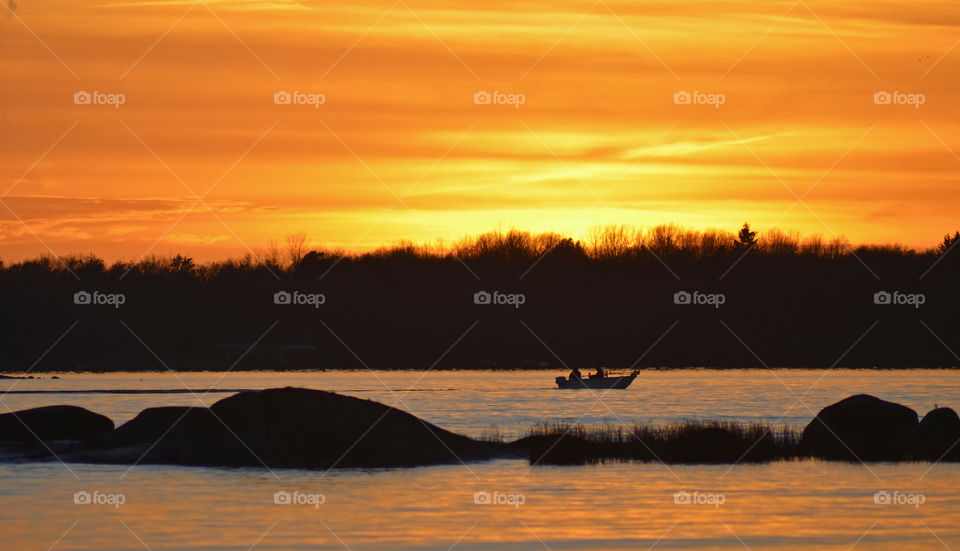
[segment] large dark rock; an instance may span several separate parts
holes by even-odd
[[[171,435],[178,436],[186,431],[195,431],[204,419],[215,422],[209,408],[197,407],[166,406],[145,409],[133,419],[122,425],[97,443],[110,447],[127,446],[142,444],[154,444]],[[207,429],[211,428],[213,424],[208,423]]]
[[[452,433],[407,413],[380,403],[317,390],[284,388],[243,392],[217,402],[209,408],[164,407],[147,409],[96,444],[74,455],[72,459],[90,461],[133,462],[218,466],[254,466],[312,468],[408,466],[466,461],[493,457],[499,446]]]
[[[915,458],[935,461],[943,459],[951,461],[960,460],[960,418],[952,408],[940,407],[927,413],[910,435],[910,444]]]
[[[31,443],[54,441],[88,441],[100,437],[113,430],[114,424],[111,419],[81,407],[62,405],[55,405],[24,410],[0,415],[0,441]]]
[[[908,436],[918,424],[918,414],[913,410],[905,406],[883,400],[873,396],[861,394],[849,397],[823,408],[802,432],[801,447],[804,453],[817,457],[842,460],[898,460],[906,458],[909,450]]]

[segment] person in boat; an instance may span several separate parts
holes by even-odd
[[[591,378],[597,379],[601,379],[605,377],[607,375],[606,374],[605,370],[601,367],[597,367],[596,373],[592,375],[591,374]]]
[[[569,380],[571,381],[578,380],[582,380],[582,375],[579,369],[575,367],[571,372],[569,376]]]

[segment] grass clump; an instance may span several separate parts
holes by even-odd
[[[539,423],[530,428],[526,434],[513,444],[524,452],[532,464],[587,464],[608,461],[661,461],[665,463],[710,463],[765,462],[800,457],[800,431],[787,427],[775,427],[762,423],[740,423],[718,420],[693,421],[689,420],[662,426],[635,425],[631,427],[620,425],[607,425],[593,426],[560,422],[552,423]]]

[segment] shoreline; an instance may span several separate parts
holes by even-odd
[[[333,368],[301,368],[281,369],[268,367],[260,368],[249,368],[167,369],[153,369],[133,370],[129,369],[103,370],[78,369],[74,370],[50,370],[25,372],[0,370],[0,380],[51,380],[53,376],[70,375],[108,375],[222,373],[276,373],[285,374],[389,372],[430,372],[445,373],[468,372],[518,372],[567,373],[569,369],[562,366],[527,368],[522,367],[502,368],[481,367],[471,368],[438,367],[429,369],[423,367]],[[774,370],[793,371],[899,371],[960,371],[960,366],[913,366],[896,367],[874,366],[857,366],[853,365],[832,367],[826,365],[816,366],[725,367],[721,366],[653,366],[632,368],[642,372],[671,371],[744,371],[761,372]],[[627,369],[603,365],[604,369],[613,370]]]

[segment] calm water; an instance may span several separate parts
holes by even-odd
[[[844,464],[810,461],[734,466],[666,466],[658,464],[615,464],[585,467],[529,467],[526,462],[505,460],[487,463],[406,469],[316,472],[293,470],[219,469],[147,466],[127,467],[77,464],[0,464],[0,548],[5,549],[354,549],[849,549],[960,549],[960,467],[946,464]],[[448,429],[475,435],[496,429],[512,437],[533,422],[550,418],[586,422],[664,422],[686,418],[724,418],[804,425],[819,408],[855,392],[866,392],[909,405],[922,414],[935,404],[960,406],[960,373],[943,371],[737,371],[644,371],[630,389],[601,395],[552,389],[553,372],[444,372],[218,373],[89,375],[61,374],[62,380],[0,381],[3,404],[13,410],[56,403],[79,404],[123,422],[149,406],[208,404],[229,394],[22,394],[17,391],[42,390],[261,388],[290,385],[333,390],[382,401],[411,411]],[[75,492],[87,492],[95,499],[124,503],[75,505]],[[275,504],[276,492],[288,492],[297,503]],[[894,504],[875,503],[876,492],[888,492]]]

